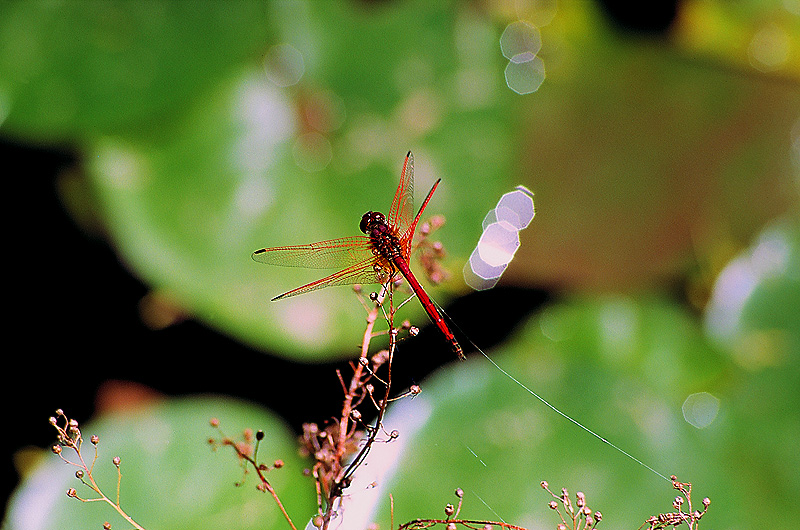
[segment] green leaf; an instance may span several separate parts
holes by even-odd
[[[92,435],[99,435],[94,475],[102,490],[113,502],[116,498],[117,472],[111,460],[118,456],[121,460],[120,506],[138,523],[148,529],[169,528],[174,530],[200,528],[262,529],[267,528],[282,529],[289,527],[272,497],[255,489],[259,481],[252,471],[245,477],[241,463],[230,447],[210,448],[209,437],[220,438],[220,433],[208,424],[212,417],[218,418],[225,434],[241,441],[243,429],[263,430],[266,435],[259,448],[259,459],[270,466],[277,458],[284,461],[284,467],[268,471],[267,477],[298,527],[316,512],[313,480],[302,475],[309,463],[299,458],[295,440],[282,423],[269,413],[252,405],[224,398],[195,397],[166,401],[131,412],[106,416],[80,426],[84,439],[81,455],[89,465],[95,453],[89,440]],[[40,466],[25,479],[11,499],[4,527],[10,530],[88,528],[101,528],[104,521],[112,522],[112,528],[125,528],[128,524],[105,502],[83,502],[66,496],[67,488],[75,488],[81,498],[97,498],[96,494],[75,477],[76,468],[49,453],[44,455]],[[78,459],[70,449],[64,449],[62,455],[73,461]],[[244,480],[242,487],[234,485]]]
[[[379,524],[389,521],[387,494],[393,494],[395,524],[418,518],[443,517],[445,503],[457,504],[456,487],[465,491],[461,518],[506,522],[527,527],[545,527],[558,522],[547,506],[551,498],[539,485],[545,479],[557,493],[562,487],[586,493],[590,508],[601,511],[614,528],[636,527],[650,515],[669,510],[674,494],[669,481],[658,475],[676,474],[681,480],[695,482],[696,507],[705,495],[713,498],[712,516],[725,520],[724,510],[733,509],[731,499],[719,499],[713,494],[723,481],[732,479],[721,457],[716,454],[725,431],[731,427],[722,413],[702,431],[683,420],[682,403],[691,395],[702,390],[719,397],[727,408],[728,393],[718,352],[709,346],[691,316],[667,301],[649,297],[600,296],[579,298],[553,305],[529,321],[513,342],[488,354],[509,376],[478,355],[467,363],[448,366],[421,384],[422,395],[398,403],[386,418],[386,429],[400,432],[391,478],[381,483]],[[531,391],[613,444],[654,469],[656,474],[565,418],[540,401]]]
[[[218,79],[245,60],[257,59],[270,28],[265,6],[261,2],[244,1],[185,3],[162,1],[136,2],[102,0],[74,2],[4,2],[0,10],[0,115],[8,114],[2,128],[8,133],[41,142],[69,142],[106,133],[135,134],[176,115],[197,93],[216,83]]]
[[[448,223],[434,235],[445,243],[450,280],[430,291],[443,304],[449,295],[467,290],[459,272],[480,232],[480,220],[513,181],[507,180],[511,146],[505,141],[510,127],[502,112],[500,92],[479,101],[461,101],[443,114],[436,109],[449,98],[449,89],[466,71],[490,77],[498,58],[490,54],[477,55],[466,49],[456,56],[448,43],[472,36],[484,47],[494,34],[487,22],[477,18],[453,19],[442,4],[420,4],[419,17],[399,25],[390,11],[356,15],[343,3],[313,3],[300,11],[304,16],[275,16],[285,25],[286,41],[303,55],[305,72],[299,87],[278,88],[260,68],[245,67],[197,96],[181,119],[154,127],[148,134],[107,136],[92,142],[86,164],[112,239],[130,270],[156,289],[165,291],[198,319],[247,343],[295,359],[351,356],[363,336],[365,312],[352,291],[343,286],[273,303],[270,298],[335,272],[263,266],[252,261],[249,254],[262,247],[303,244],[333,238],[360,235],[357,224],[366,210],[388,211],[407,149],[416,153],[416,207],[438,176],[444,178],[425,215],[444,214]],[[381,97],[357,84],[342,84],[360,68],[387,69],[397,75],[398,85]],[[362,51],[363,40],[345,39],[344,35],[362,34],[380,34],[404,52]],[[410,303],[399,317],[422,327],[428,320],[418,303]],[[323,22],[336,30],[305,39],[310,29]],[[482,187],[459,186],[479,168]],[[333,69],[325,57],[338,47],[345,46]],[[444,23],[434,32],[423,25],[429,18]],[[335,113],[344,109],[348,121],[338,125]],[[285,4],[271,5],[279,15]]]

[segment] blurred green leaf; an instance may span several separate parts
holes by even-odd
[[[489,354],[503,369],[568,415],[664,475],[676,474],[681,480],[693,482],[696,506],[707,495],[713,502],[706,521],[714,526],[758,527],[764,516],[759,504],[791,518],[799,515],[793,499],[800,490],[786,459],[789,448],[798,446],[798,406],[762,401],[760,431],[747,434],[755,392],[762,384],[739,371],[707,343],[693,316],[663,299],[602,296],[579,298],[554,305],[532,319],[511,344]],[[399,429],[393,479],[381,489],[379,523],[389,521],[387,494],[393,494],[395,522],[403,522],[420,517],[441,517],[445,503],[457,503],[453,490],[461,487],[465,493],[461,517],[504,521],[528,527],[544,527],[557,522],[547,506],[550,499],[538,483],[546,479],[552,488],[585,492],[591,509],[603,511],[605,521],[618,528],[635,528],[649,516],[670,510],[675,495],[669,483],[563,418],[478,356],[468,363],[448,366],[422,384],[422,395],[395,405],[386,421],[386,430]],[[683,419],[683,401],[697,392],[707,392],[721,401],[718,415],[705,429],[697,429]],[[797,374],[796,361],[776,382],[770,394],[796,394],[791,385]],[[775,476],[763,471],[781,469]],[[756,482],[746,478],[764,476]]]
[[[0,7],[0,118],[7,114],[3,129],[8,133],[38,142],[72,142],[105,133],[145,133],[163,120],[173,119],[194,97],[243,61],[257,59],[271,28],[264,3],[245,0],[223,2],[178,3],[166,1],[139,2],[91,0],[78,2],[4,2]]]
[[[120,495],[121,507],[137,522],[148,529],[167,528],[175,530],[200,528],[263,529],[282,529],[288,526],[272,496],[255,490],[259,479],[251,472],[246,478],[235,453],[224,446],[213,452],[208,442],[209,437],[220,438],[220,433],[208,424],[212,417],[218,418],[225,434],[240,440],[244,428],[263,429],[266,435],[259,448],[259,458],[270,466],[277,459],[283,460],[285,465],[268,473],[268,477],[297,526],[301,526],[316,512],[313,481],[302,473],[308,463],[299,458],[295,440],[282,423],[269,413],[252,405],[223,398],[193,397],[147,406],[135,412],[114,414],[80,426],[84,439],[82,454],[88,465],[95,454],[89,439],[94,433],[99,436],[98,459],[94,467],[95,478],[107,497],[116,499],[117,473],[111,459],[120,456],[122,477]],[[41,464],[20,486],[11,499],[3,528],[10,530],[82,528],[100,528],[105,520],[111,522],[113,529],[127,524],[106,502],[83,503],[65,495],[68,488],[75,488],[81,498],[96,498],[95,494],[75,478],[76,469],[48,452]],[[73,461],[77,458],[71,450],[65,449],[62,454]],[[234,484],[245,479],[241,488]]]
[[[419,18],[398,26],[391,7],[368,14],[348,4],[326,3],[303,7],[301,16],[280,16],[288,4],[271,5],[287,36],[285,43],[303,54],[305,74],[299,87],[277,88],[260,69],[244,68],[194,100],[183,119],[154,130],[147,137],[109,136],[92,143],[87,164],[112,237],[130,268],[155,288],[169,292],[199,319],[244,341],[292,357],[311,359],[326,355],[350,355],[363,331],[364,313],[356,297],[347,288],[331,289],[271,304],[270,298],[333,272],[268,267],[254,263],[249,256],[256,248],[307,243],[319,240],[360,234],[357,224],[365,210],[388,211],[407,149],[415,150],[417,205],[438,176],[444,179],[426,213],[444,213],[449,223],[434,235],[445,242],[452,279],[433,291],[434,296],[465,289],[459,271],[480,231],[480,220],[505,189],[510,147],[502,142],[509,132],[499,104],[497,80],[490,83],[490,94],[462,94],[460,101],[447,102],[449,91],[465,72],[490,78],[497,59],[492,53],[474,54],[473,48],[492,44],[493,29],[476,16],[453,18],[442,5],[420,4]],[[323,32],[308,40],[309,29],[323,23],[351,34],[378,33],[404,53],[362,52],[363,40],[336,40],[338,32]],[[366,67],[376,69],[375,76],[391,75],[395,85],[389,96],[372,100],[373,92],[338,76]],[[423,326],[427,319],[418,304],[408,304],[401,316]],[[473,173],[479,167],[482,188],[459,186],[457,175]],[[428,18],[448,22],[433,31],[423,25]],[[335,113],[347,111],[347,124],[339,130]],[[449,43],[461,38],[464,48],[457,55]],[[431,49],[441,49],[444,56],[430,56]],[[336,61],[325,56],[338,49]]]

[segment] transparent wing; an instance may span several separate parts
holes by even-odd
[[[262,263],[273,265],[319,269],[331,268],[347,268],[357,263],[374,258],[370,241],[366,236],[355,236],[322,241],[305,245],[266,248],[255,251],[252,255],[253,260]]]
[[[414,233],[419,220],[437,187],[441,181],[439,178],[432,187],[421,206],[419,211],[413,221],[408,228],[406,228],[405,232],[401,232],[400,238],[400,242],[405,260],[408,261],[410,257]]]
[[[410,225],[414,216],[413,207],[414,165],[414,157],[410,150],[406,157],[401,174],[401,178],[392,203],[387,220],[390,226],[395,228],[398,236],[404,234]]]
[[[304,245],[264,248],[254,252],[251,257],[258,262],[273,265],[319,269],[328,268],[342,268],[342,270],[328,276],[275,297],[273,301],[336,285],[383,283],[389,279],[391,267],[387,262],[373,253],[370,239],[364,236],[356,236],[330,240]]]
[[[379,283],[383,283],[387,281],[389,277],[389,269],[384,267],[376,269],[377,260],[373,257],[370,258],[345,269],[313,282],[284,293],[272,299],[273,301],[298,295],[331,286],[344,285],[350,285],[360,283],[366,284]]]

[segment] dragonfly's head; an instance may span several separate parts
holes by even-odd
[[[363,215],[360,224],[360,229],[363,233],[368,234],[376,227],[386,226],[386,221],[385,217],[382,213],[369,211]]]

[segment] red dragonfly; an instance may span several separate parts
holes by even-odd
[[[330,286],[339,285],[386,283],[396,278],[399,273],[404,276],[428,315],[444,336],[460,359],[465,359],[462,349],[434,304],[412,272],[409,267],[413,236],[419,220],[441,179],[437,180],[428,194],[416,216],[413,216],[413,154],[409,151],[404,162],[400,181],[387,218],[382,213],[369,211],[362,216],[359,229],[367,235],[334,239],[303,245],[265,248],[256,251],[251,255],[255,261],[272,265],[325,269],[330,268],[342,269],[333,274],[275,297],[273,301],[294,296]]]

